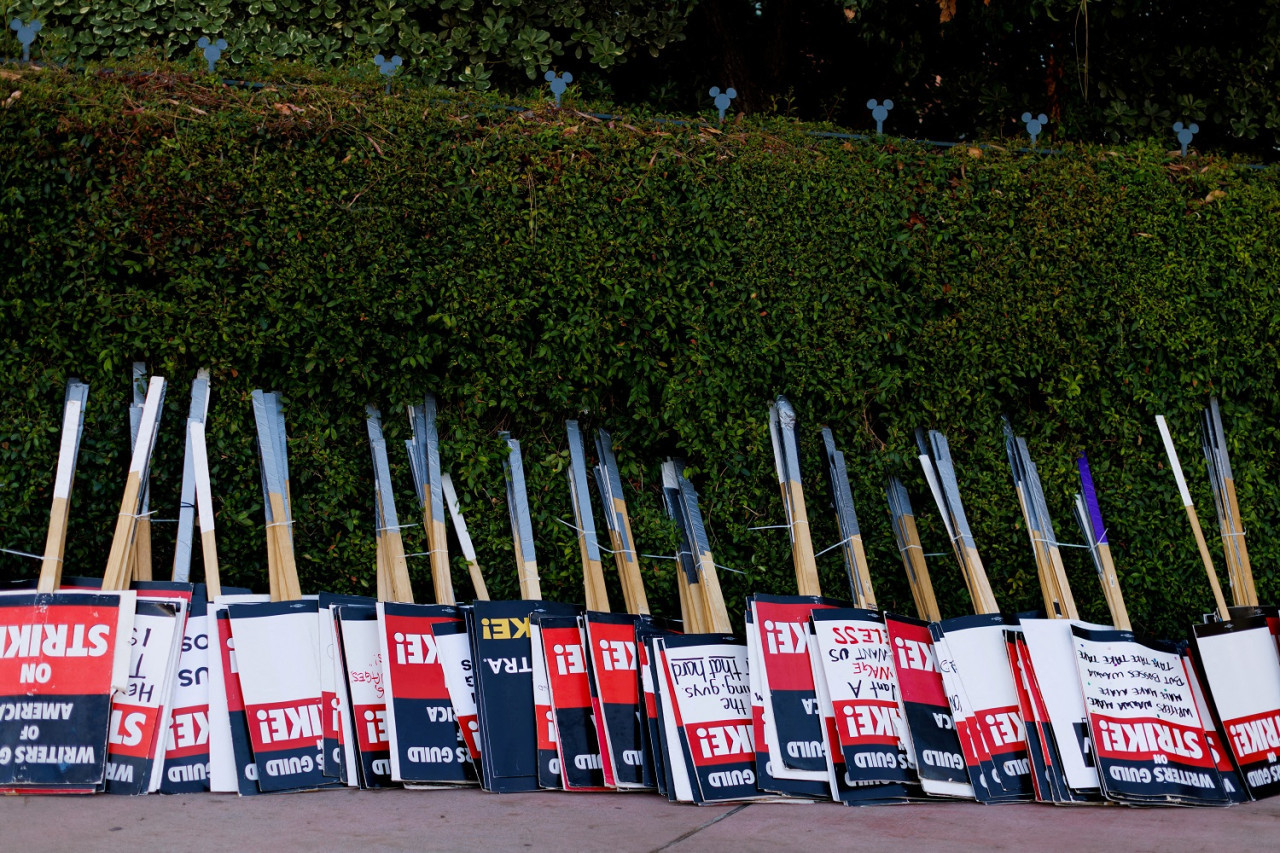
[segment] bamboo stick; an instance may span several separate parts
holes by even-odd
[[[821,596],[821,590],[805,503],[799,466],[799,455],[795,435],[796,416],[793,407],[784,397],[778,396],[769,411],[769,425],[774,450],[775,462],[791,543],[792,557],[796,575],[798,594],[808,596]]]
[[[600,428],[596,433],[597,456],[599,463],[595,470],[598,488],[601,496],[608,533],[623,592],[626,611],[635,614],[646,614],[650,612],[628,514],[627,506],[622,490],[621,477],[613,451],[610,433]]]
[[[189,581],[193,539],[198,503],[192,439],[192,425],[197,422],[203,425],[207,415],[209,396],[209,370],[201,368],[193,382],[189,411],[186,427],[183,474],[181,486],[173,566],[171,572],[172,580],[185,583]],[[207,456],[206,452],[206,478],[207,474]]]
[[[87,402],[88,386],[73,378],[68,383],[64,401],[64,414],[49,524],[37,588],[38,593],[51,593],[59,589],[64,561],[69,517],[70,499],[84,419],[84,409]]]
[[[441,485],[445,499],[472,583],[476,600],[489,600],[487,589],[465,521],[461,513],[460,505],[449,474],[441,473]]]
[[[593,513],[591,507],[584,444],[578,423],[572,419],[565,423],[570,454],[570,465],[566,472],[569,484],[580,554],[583,566],[586,609],[599,612],[609,612],[610,607]]]
[[[674,463],[682,513],[698,574],[697,591],[701,597],[704,630],[720,633],[731,633],[732,627],[724,602],[717,571],[710,548],[698,501],[697,493],[691,481],[684,476],[681,464]]]
[[[836,448],[833,435],[830,429],[822,428],[822,434],[827,464],[828,481],[836,517],[838,534],[841,539],[841,552],[844,557],[847,577],[853,601],[856,606],[864,608],[875,608],[876,604],[863,542],[853,500],[843,453]]]
[[[1230,617],[1197,515],[1183,473],[1164,415],[1157,415],[1156,420],[1184,507],[1190,521],[1200,555],[1214,598],[1219,617],[1224,621],[1228,621]]]
[[[903,562],[919,617],[927,621],[941,621],[941,616],[936,599],[910,501],[904,485],[897,478],[891,477],[885,486],[896,540]]]
[[[149,513],[149,475],[142,480],[139,512],[134,534],[134,541],[131,560],[132,566],[131,573],[134,580],[147,581],[152,580],[151,539],[151,527]],[[142,362],[134,362],[132,366],[132,404],[130,408],[131,432],[131,440],[136,443],[145,396],[146,380],[146,365]]]
[[[204,423],[199,421],[189,424],[195,483],[195,501],[198,511],[205,582],[209,599],[214,600],[221,594],[219,565],[216,547],[214,514],[212,504],[209,468],[208,464]]]
[[[148,472],[160,419],[166,381],[161,377],[152,377],[149,384],[138,439],[135,443],[106,566],[103,579],[103,590],[123,590],[128,588],[131,571],[132,548],[141,501],[142,484]]]
[[[508,506],[513,534],[513,542],[522,599],[541,600],[540,582],[528,505],[520,443],[504,432],[499,435],[506,441],[509,451],[503,462],[507,488]]]
[[[1109,546],[1106,529],[1103,523],[1097,496],[1086,455],[1082,452],[1076,461],[1081,483],[1081,493],[1075,496],[1076,517],[1082,533],[1093,557],[1103,591],[1114,625],[1122,630],[1131,630],[1131,625]]]

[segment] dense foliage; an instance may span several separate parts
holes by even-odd
[[[573,73],[581,92],[620,103],[685,113],[710,107],[708,87],[737,88],[733,109],[834,122],[865,130],[875,127],[866,102],[889,98],[896,104],[885,127],[898,135],[948,140],[1026,136],[1019,116],[1047,114],[1046,139],[1117,143],[1153,137],[1174,148],[1173,123],[1198,124],[1197,147],[1274,159],[1280,140],[1280,0],[996,0],[676,0],[587,3],[574,0],[85,0],[0,0],[0,56],[18,56],[16,35],[7,28],[13,17],[44,22],[33,55],[53,62],[114,64],[145,53],[197,66],[199,38],[226,39],[221,70],[234,77],[260,80],[271,63],[372,69],[374,54],[401,55],[409,79],[519,95],[551,68]]]
[[[751,530],[783,521],[765,417],[774,394],[786,394],[798,409],[814,543],[820,549],[837,541],[820,464],[818,426],[829,424],[846,454],[880,604],[909,613],[912,605],[885,512],[884,476],[905,477],[929,552],[948,548],[914,458],[915,426],[947,431],[971,522],[999,601],[1010,611],[1039,606],[1034,567],[1004,455],[999,417],[1007,412],[1037,459],[1061,540],[1080,541],[1069,514],[1076,453],[1088,450],[1130,611],[1140,629],[1170,635],[1211,602],[1152,418],[1168,414],[1207,530],[1216,528],[1195,422],[1210,393],[1220,395],[1261,598],[1280,599],[1280,395],[1276,383],[1280,312],[1280,184],[1275,173],[1209,157],[1171,158],[1162,146],[1072,147],[1056,155],[819,139],[782,120],[741,120],[724,125],[605,121],[543,105],[514,113],[493,102],[408,90],[387,98],[378,83],[231,89],[166,68],[154,73],[95,75],[4,69],[7,97],[0,124],[0,548],[42,550],[65,381],[74,374],[90,382],[90,405],[73,501],[67,572],[101,572],[126,469],[130,361],[140,358],[171,381],[151,494],[158,518],[172,517],[177,503],[187,385],[201,365],[214,374],[208,433],[225,581],[265,587],[262,509],[249,392],[258,386],[284,392],[303,590],[373,589],[372,482],[363,421],[366,402],[382,406],[391,448],[408,432],[402,408],[430,389],[442,400],[442,444],[494,594],[511,597],[516,588],[501,470],[501,428],[523,440],[545,595],[580,600],[581,572],[568,503],[564,418],[612,430],[642,553],[671,554],[676,546],[657,491],[657,465],[669,454],[688,458],[719,562],[733,612],[747,592],[794,590],[785,530]],[[1067,549],[1068,571],[1085,614],[1104,619],[1102,599],[1084,551]],[[951,556],[929,560],[946,616],[970,608]],[[656,610],[673,613],[672,562],[643,559]],[[405,458],[393,455],[401,519],[415,515]],[[818,558],[826,590],[845,589],[838,551]],[[34,573],[36,562],[0,553],[3,577]],[[160,572],[171,554],[171,526],[155,525]],[[430,597],[426,560],[411,561],[420,597]],[[408,530],[408,551],[425,551],[420,530]]]

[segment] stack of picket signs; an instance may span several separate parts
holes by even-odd
[[[831,429],[821,430],[828,495],[840,541],[815,553],[804,495],[795,410],[780,396],[767,415],[796,579],[796,595],[749,595],[740,638],[727,612],[697,492],[678,459],[662,465],[664,505],[676,532],[680,620],[652,617],[612,437],[596,431],[594,470],[580,425],[567,422],[567,484],[582,564],[582,603],[543,601],[520,442],[508,435],[504,470],[520,599],[491,602],[441,451],[434,397],[407,408],[412,438],[404,442],[418,505],[411,521],[401,522],[380,411],[368,408],[377,597],[303,593],[296,572],[285,412],[280,394],[253,392],[263,496],[268,595],[220,587],[205,437],[210,381],[203,370],[193,384],[171,581],[152,580],[149,470],[167,384],[134,368],[133,451],[107,565],[101,579],[62,576],[71,492],[89,388],[69,382],[48,535],[38,578],[0,593],[0,789],[18,793],[270,792],[346,788],[481,786],[485,791],[654,791],[676,803],[825,800],[856,805],[943,798],[1012,802],[1227,805],[1280,791],[1280,613],[1258,604],[1217,400],[1206,410],[1201,437],[1227,564],[1232,607],[1223,596],[1165,418],[1157,422],[1214,598],[1214,609],[1183,644],[1140,640],[1131,629],[1088,461],[1081,454],[1074,514],[1111,614],[1108,626],[1080,621],[1042,483],[1027,443],[1005,422],[1006,451],[1045,606],[1037,614],[1002,614],[969,526],[946,436],[919,431],[919,463],[971,600],[973,614],[942,618],[908,492],[897,478],[886,482],[888,512],[917,611],[914,616],[879,611],[844,460]],[[841,553],[848,586],[836,598],[822,595],[817,558],[831,550]],[[472,603],[458,603],[450,568],[450,525],[469,574]],[[431,601],[416,601],[407,565],[414,556],[430,562]],[[624,608],[610,608],[604,554],[615,562]],[[401,529],[422,524],[428,551],[406,555]],[[204,584],[190,582],[195,524],[199,524]],[[596,509],[603,515],[607,547],[597,535]]]

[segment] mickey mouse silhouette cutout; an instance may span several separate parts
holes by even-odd
[[[207,36],[202,36],[197,42],[197,47],[202,49],[204,57],[208,64],[208,73],[213,74],[216,63],[219,61],[223,51],[227,48],[228,44],[225,39],[219,38],[216,42],[212,42]]]
[[[723,122],[726,111],[730,105],[731,100],[737,97],[736,89],[730,87],[723,92],[717,87],[713,87],[709,90],[709,94],[714,100],[714,105],[718,109],[720,122]]]
[[[887,99],[879,103],[874,99],[869,99],[866,105],[872,112],[872,116],[876,123],[876,131],[877,135],[883,135],[883,122],[887,118],[889,111],[893,109],[894,105],[893,100]]]
[[[1034,147],[1041,132],[1044,126],[1048,122],[1048,118],[1045,114],[1041,113],[1033,117],[1030,112],[1024,112],[1021,119],[1025,124],[1031,139],[1031,145]]]
[[[17,38],[23,49],[22,62],[30,62],[30,45],[34,42],[37,33],[41,31],[43,24],[38,20],[34,20],[24,23],[18,18],[14,18],[10,23],[10,27],[17,34]]]
[[[391,89],[391,84],[390,79],[403,64],[402,58],[398,55],[394,55],[388,60],[381,54],[375,55],[374,62],[379,68],[380,73],[387,77],[388,81],[386,85],[386,93],[390,95]]]
[[[1174,123],[1172,127],[1176,134],[1177,139],[1181,147],[1181,156],[1185,157],[1189,146],[1193,137],[1199,130],[1198,124],[1193,123],[1185,127],[1181,121]]]
[[[543,78],[550,84],[550,89],[555,99],[555,105],[558,109],[561,105],[561,97],[568,87],[566,86],[574,80],[572,73],[566,71],[557,76],[553,70],[547,70]]]

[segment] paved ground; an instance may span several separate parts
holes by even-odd
[[[1124,809],[1116,807],[984,806],[968,803],[930,803],[860,808],[823,804],[775,804],[706,808],[673,805],[653,795],[557,794],[488,795],[477,791],[392,791],[376,792],[339,791],[240,798],[225,795],[67,798],[49,797],[0,798],[0,851],[84,850],[143,851],[359,851],[394,850],[431,851],[519,850],[542,851],[792,851],[967,851],[1125,851],[1131,853],[1233,849],[1274,849],[1280,822],[1280,798],[1227,809]]]

